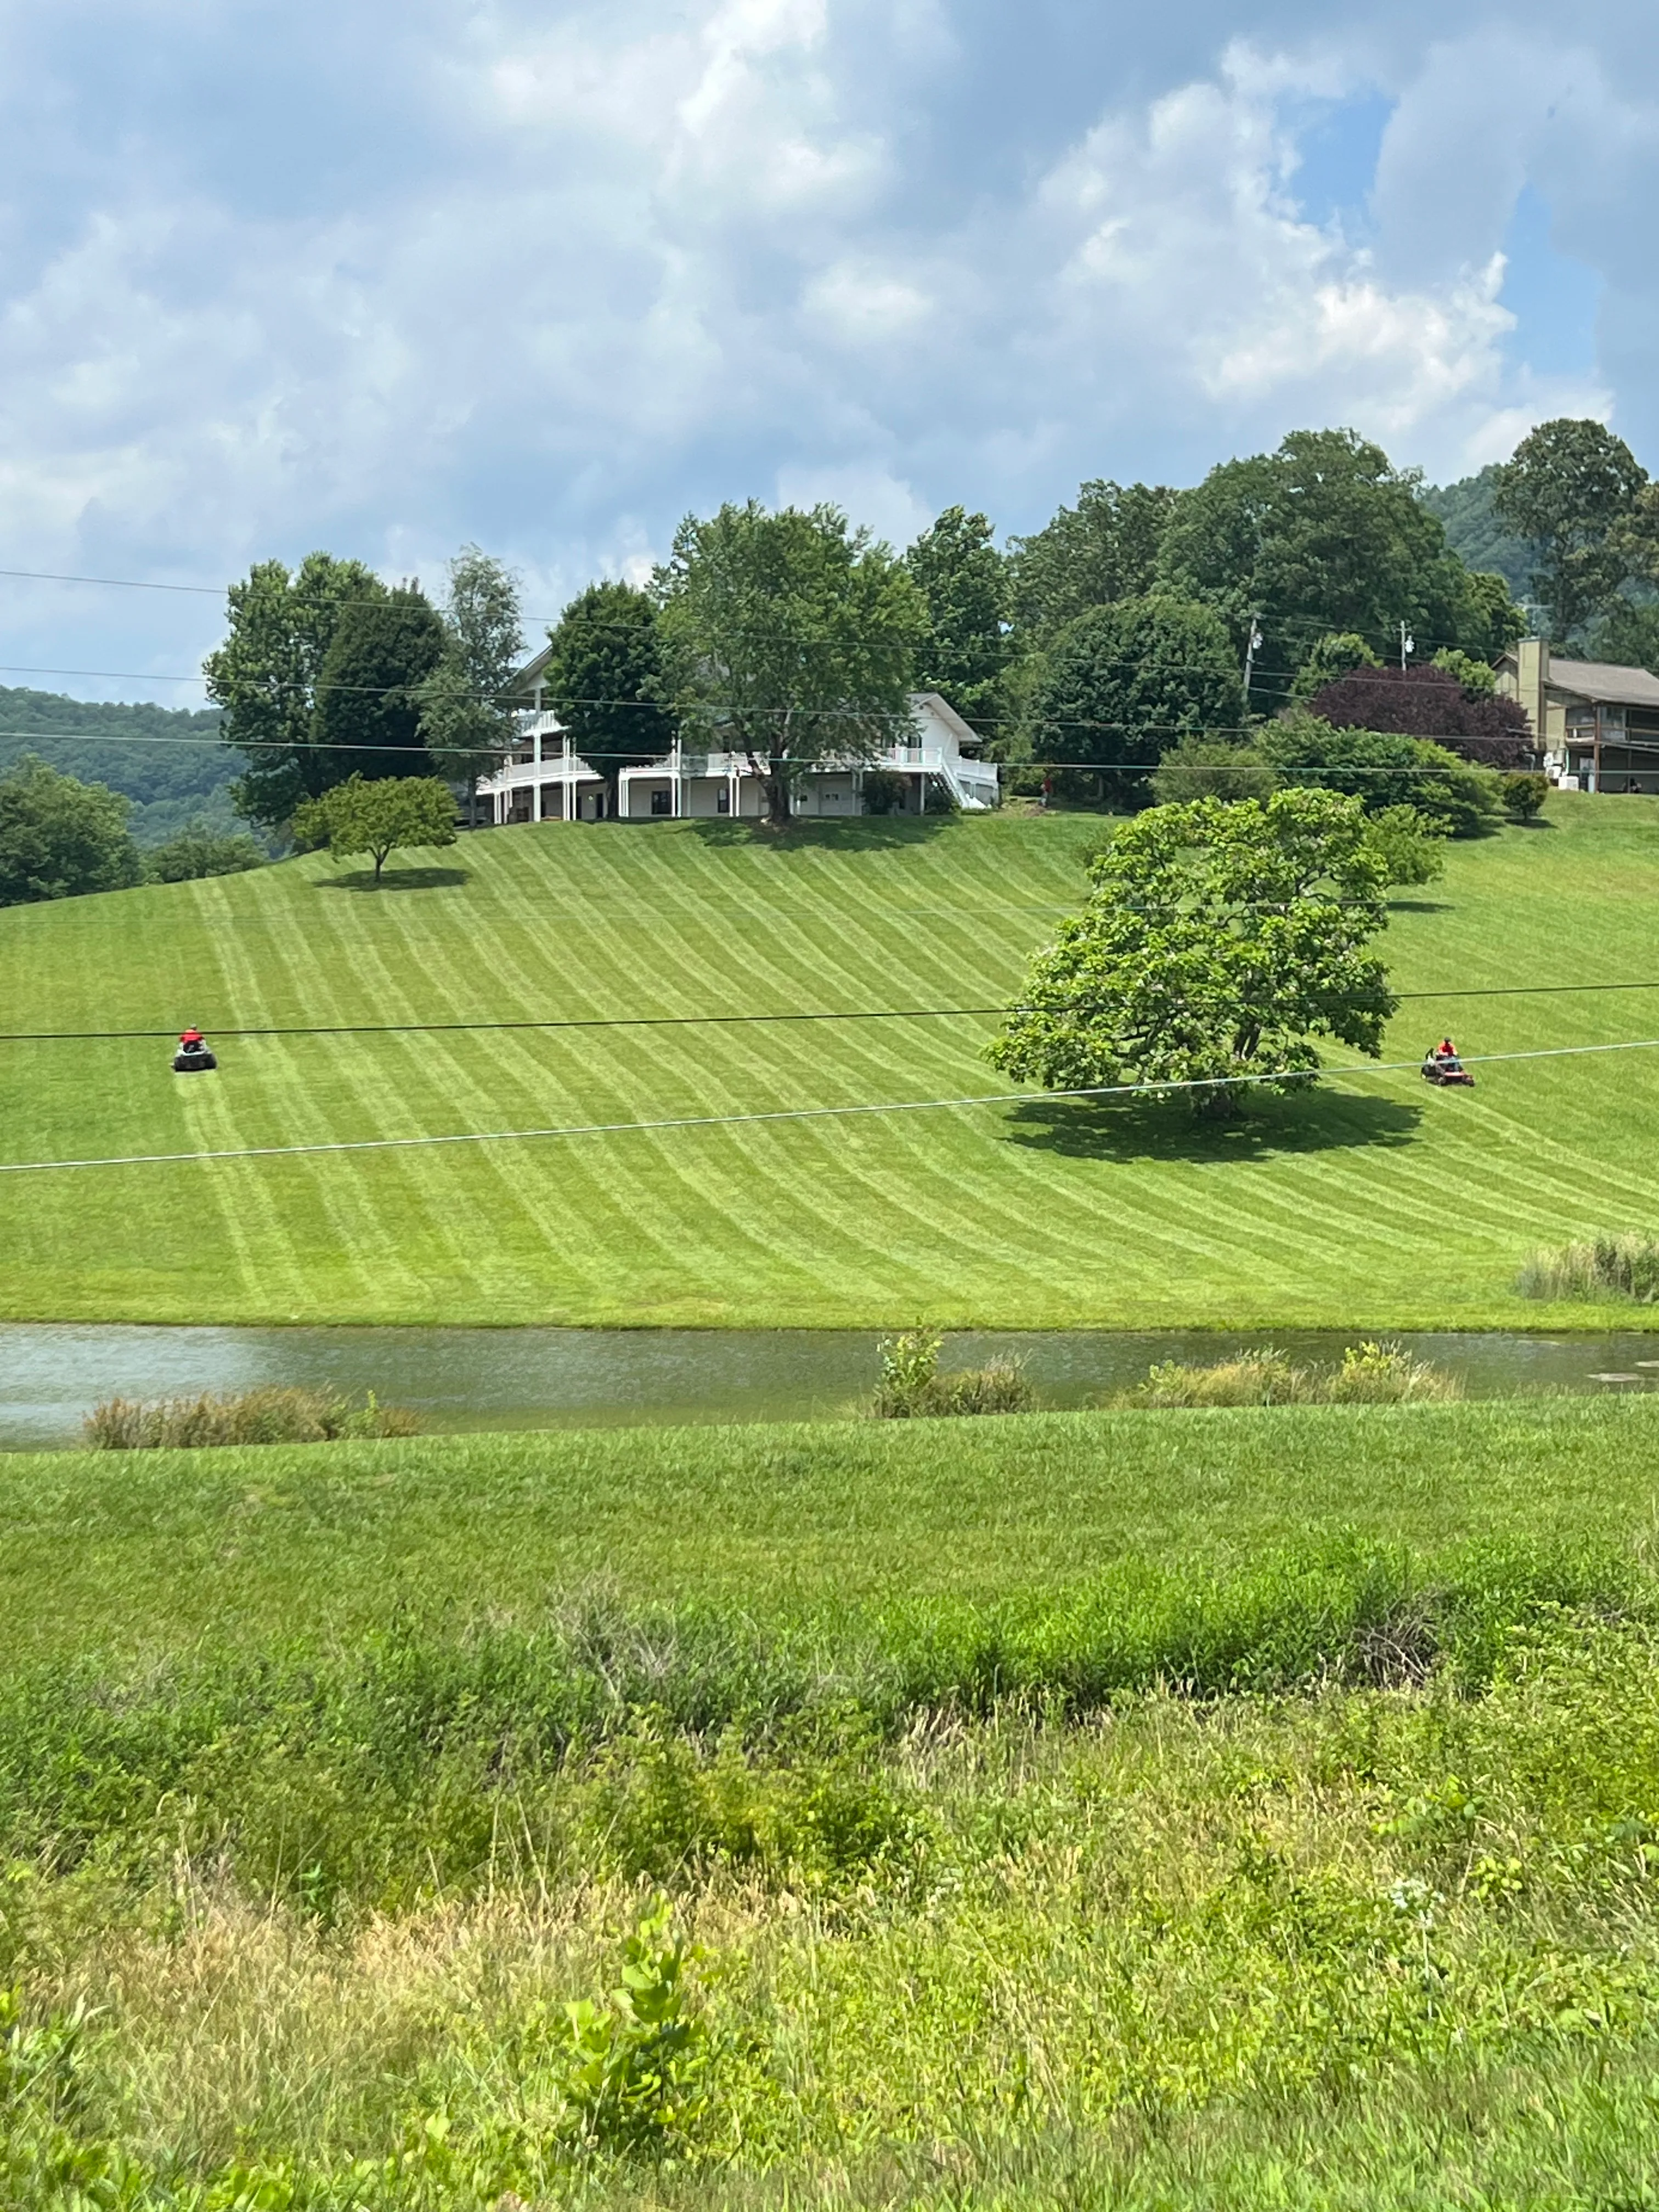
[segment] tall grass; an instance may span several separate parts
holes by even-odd
[[[372,1391],[360,1408],[334,1393],[273,1385],[241,1393],[143,1401],[117,1397],[100,1403],[83,1420],[88,1447],[96,1449],[158,1449],[323,1442],[351,1438],[409,1437],[418,1433],[419,1421],[406,1409],[381,1406]]]
[[[1659,1239],[1644,1233],[1606,1234],[1532,1254],[1523,1265],[1516,1285],[1520,1294],[1528,1298],[1585,1302],[1621,1300],[1651,1305],[1659,1296]]]
[[[920,1328],[884,1340],[880,1348],[881,1374],[867,1409],[874,1418],[890,1419],[1019,1413],[1031,1409],[1036,1395],[1019,1358],[995,1358],[979,1368],[939,1373],[938,1363],[943,1340],[939,1332]]]
[[[1375,1405],[1450,1401],[1462,1395],[1458,1379],[1407,1353],[1400,1345],[1368,1341],[1345,1350],[1340,1367],[1297,1365],[1284,1352],[1272,1347],[1245,1350],[1231,1358],[1206,1365],[1170,1361],[1152,1366],[1144,1383],[1120,1395],[1111,1402],[1119,1406],[1172,1408],[1322,1404]]]

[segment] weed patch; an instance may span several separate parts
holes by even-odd
[[[419,1432],[416,1417],[404,1409],[381,1406],[372,1391],[360,1408],[336,1395],[297,1388],[266,1387],[243,1393],[148,1401],[115,1398],[100,1403],[82,1423],[88,1444],[93,1449],[156,1449],[314,1443],[337,1440],[409,1437]]]

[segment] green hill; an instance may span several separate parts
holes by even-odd
[[[216,742],[220,723],[218,710],[170,709],[148,703],[84,702],[61,695],[0,686],[0,774],[27,753],[38,756],[61,772],[112,787],[134,801],[130,824],[141,845],[159,844],[198,815],[223,828],[244,828],[231,811],[228,793],[240,763]]]
[[[12,1317],[792,1325],[1326,1323],[1366,1328],[1585,1322],[1516,1300],[1510,1284],[1531,1246],[1602,1227],[1659,1226],[1653,1115],[1659,1052],[1495,1064],[1474,1094],[1431,1094],[1410,1071],[1334,1080],[1314,1099],[1259,1103],[1237,1127],[1200,1131],[1177,1110],[1030,1100],[915,1113],[0,1177],[0,1311]],[[389,872],[384,889],[313,855],[247,876],[140,890],[0,914],[0,1028],[172,1030],[195,1019],[225,1043],[218,1076],[175,1081],[161,1040],[6,1044],[0,1063],[4,1154],[15,1161],[203,1152],[954,1097],[1007,1090],[979,1058],[989,1018],[222,1039],[227,1026],[503,1021],[997,1006],[1017,989],[1028,953],[1079,899],[1088,817],[1002,817],[805,827],[782,847],[724,823],[497,830]],[[1547,827],[1452,848],[1446,879],[1396,907],[1387,945],[1406,991],[1652,980],[1652,991],[1420,1002],[1395,1022],[1388,1057],[1405,1060],[1449,1026],[1470,1054],[1539,1050],[1658,1036],[1659,802],[1553,798]]]
[[[1422,493],[1423,502],[1444,525],[1448,544],[1472,571],[1502,574],[1516,599],[1525,600],[1533,593],[1532,572],[1536,564],[1535,552],[1528,543],[1510,534],[1498,519],[1492,506],[1498,470],[1492,464],[1474,475],[1443,487],[1427,487]]]

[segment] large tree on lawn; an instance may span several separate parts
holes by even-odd
[[[949,508],[908,549],[904,563],[927,602],[928,627],[918,655],[916,681],[919,688],[936,691],[975,728],[994,736],[1005,711],[1005,678],[1012,653],[1007,618],[1011,605],[1008,567],[993,544],[989,519],[956,506]]]
[[[497,770],[515,738],[517,702],[513,684],[523,656],[522,623],[516,576],[504,563],[470,544],[448,564],[447,586],[441,614],[444,644],[440,662],[416,692],[421,735],[433,772],[461,789],[471,801],[479,779]]]
[[[741,754],[765,783],[769,818],[775,826],[790,821],[793,787],[804,775],[826,763],[868,762],[907,732],[917,649],[927,635],[927,606],[915,580],[890,550],[830,505],[771,513],[751,501],[724,507],[711,519],[686,518],[655,580],[680,712],[714,744]]]
[[[1062,925],[1056,943],[1036,957],[1020,994],[1021,1007],[986,1051],[1004,1073],[1057,1090],[1179,1084],[1198,1112],[1221,1118],[1238,1111],[1242,1081],[1285,1091],[1304,1085],[1321,1065],[1316,1039],[1326,1036],[1375,1058],[1395,1002],[1370,940],[1386,924],[1387,861],[1370,836],[1359,800],[1328,791],[1282,790],[1262,801],[1206,799],[1150,809],[1123,825],[1090,866],[1095,888],[1081,915]]]
[[[1632,535],[1638,532],[1647,475],[1624,441],[1593,419],[1558,418],[1540,425],[1521,441],[1510,461],[1497,471],[1493,507],[1499,519],[1531,546],[1535,563],[1532,584],[1547,605],[1553,637],[1564,642],[1611,608],[1623,583],[1640,566]]]
[[[439,613],[416,586],[409,585],[343,606],[318,678],[313,732],[315,744],[329,757],[331,785],[356,775],[366,781],[415,776],[429,765],[422,728],[422,690],[444,659],[447,636]]]
[[[623,769],[659,760],[672,748],[676,725],[665,700],[665,689],[657,606],[651,594],[621,581],[605,581],[590,586],[567,606],[550,636],[550,654],[543,675],[544,697],[571,738],[577,755],[605,779],[609,799],[607,812],[615,814],[618,777]]]

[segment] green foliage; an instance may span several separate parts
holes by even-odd
[[[1433,655],[1432,665],[1455,678],[1468,698],[1496,696],[1496,673],[1489,663],[1455,648],[1443,648]]]
[[[987,1050],[994,1066],[1052,1089],[1179,1084],[1197,1111],[1224,1118],[1240,1109],[1239,1079],[1281,1091],[1300,1088],[1321,1065],[1314,1037],[1331,1036],[1375,1058],[1394,1005],[1382,961],[1364,948],[1386,922],[1383,867],[1369,842],[1359,802],[1332,793],[1281,790],[1263,801],[1201,802],[1153,809],[1123,827],[1090,868],[1096,889],[1084,911],[1033,963],[1018,1011]]]
[[[1547,777],[1542,774],[1521,771],[1505,774],[1502,778],[1501,794],[1503,804],[1510,815],[1522,821],[1533,821],[1541,811],[1548,797],[1550,787]]]
[[[864,809],[868,813],[878,817],[907,811],[909,794],[909,779],[896,771],[876,768],[864,770],[861,785]]]
[[[235,805],[250,820],[275,828],[285,827],[303,799],[319,795],[363,763],[339,760],[321,747],[316,717],[323,668],[344,612],[362,602],[384,599],[386,589],[370,569],[361,562],[314,551],[292,574],[278,560],[255,564],[246,581],[230,586],[227,638],[203,663],[208,697],[222,710],[221,723],[226,744],[246,753],[249,764],[235,790]]]
[[[710,520],[686,517],[656,580],[665,636],[676,672],[678,711],[715,744],[739,752],[765,781],[770,820],[780,826],[790,820],[792,787],[799,776],[825,761],[870,761],[907,730],[916,653],[927,635],[927,603],[903,564],[832,506],[769,513],[752,499],[741,507],[726,504]]]
[[[1012,649],[1008,621],[1012,605],[1009,568],[993,544],[988,518],[953,505],[905,552],[904,563],[927,604],[927,633],[919,647],[915,680],[918,689],[936,690],[975,727],[994,735],[1008,708],[1005,679]]]
[[[296,811],[293,823],[297,838],[307,844],[326,843],[336,859],[365,854],[372,858],[377,882],[390,853],[401,848],[441,848],[456,842],[455,805],[447,786],[435,778],[390,777],[368,781],[356,774],[315,800],[306,801]]]
[[[1301,788],[1322,788],[1351,794],[1373,814],[1407,806],[1444,835],[1462,838],[1481,835],[1500,818],[1502,783],[1498,773],[1462,760],[1444,747],[1400,733],[1338,728],[1315,716],[1299,711],[1282,717],[1261,731],[1257,745],[1283,785]]]
[[[1366,842],[1383,867],[1385,883],[1389,888],[1417,886],[1436,880],[1443,873],[1445,863],[1443,844],[1446,830],[1443,822],[1425,816],[1410,805],[1394,805],[1382,808],[1368,816]]]
[[[1346,1349],[1338,1368],[1324,1369],[1297,1364],[1284,1352],[1272,1347],[1246,1350],[1231,1358],[1205,1365],[1172,1361],[1152,1366],[1145,1382],[1114,1401],[1121,1406],[1164,1408],[1327,1404],[1390,1404],[1447,1401],[1461,1395],[1455,1379],[1413,1358],[1399,1345],[1368,1341]]]
[[[1181,738],[1165,750],[1150,781],[1153,799],[1159,805],[1179,805],[1211,798],[1222,801],[1266,798],[1274,787],[1275,774],[1257,747],[1237,739],[1194,736]]]
[[[139,846],[153,846],[201,813],[210,815],[216,827],[230,827],[231,758],[218,744],[221,717],[216,710],[172,710],[144,702],[82,702],[61,695],[0,686],[0,728],[17,734],[0,738],[0,775],[14,767],[26,752],[82,781],[102,784],[134,801],[129,824]]]
[[[657,606],[651,594],[618,580],[592,585],[568,605],[550,635],[550,655],[544,673],[544,698],[572,737],[576,753],[605,780],[613,812],[617,779],[623,769],[658,760],[672,750],[676,722],[665,703],[666,684]]]
[[[1127,763],[1102,775],[1091,769],[1060,769],[1054,781],[1061,795],[1127,806],[1144,799],[1149,788],[1145,766],[1183,735],[1236,728],[1243,709],[1239,664],[1224,624],[1211,610],[1168,595],[1127,599],[1085,612],[1059,633],[1043,656],[1029,703],[1026,725],[1031,757],[1041,763]]]
[[[1659,1297],[1659,1240],[1644,1233],[1604,1234],[1531,1255],[1524,1265],[1516,1286],[1523,1297],[1550,1300],[1654,1304]]]
[[[1557,418],[1534,428],[1496,473],[1493,505],[1498,519],[1532,547],[1535,559],[1531,582],[1549,609],[1553,636],[1561,642],[1580,633],[1610,605],[1633,567],[1627,534],[1648,477],[1624,441],[1592,419]]]
[[[416,1417],[402,1408],[380,1406],[373,1390],[359,1409],[334,1392],[265,1385],[246,1392],[147,1402],[116,1397],[97,1405],[83,1423],[87,1446],[94,1449],[183,1449],[319,1442],[336,1439],[408,1436],[419,1432]]]
[[[478,779],[497,770],[516,733],[514,682],[523,654],[522,624],[517,579],[503,563],[471,544],[448,563],[447,591],[441,617],[443,634],[442,657],[416,692],[421,738],[435,775],[471,793]]]
[[[1586,650],[1590,659],[1659,672],[1659,601],[1636,602],[1622,598],[1615,599],[1595,624],[1587,641]]]
[[[1033,1405],[1035,1395],[1019,1358],[992,1360],[984,1367],[939,1375],[938,1364],[942,1340],[937,1332],[921,1328],[882,1340],[880,1376],[868,1410],[876,1419],[910,1419],[1024,1412]]]
[[[1076,507],[1062,507],[1040,532],[1008,541],[1016,617],[1022,630],[1038,642],[1045,641],[1090,609],[1128,599],[1144,598],[1152,591],[1160,542],[1177,495],[1165,487],[1091,480],[1080,485]]]
[[[264,865],[269,856],[256,841],[246,834],[215,830],[198,816],[171,838],[149,849],[142,857],[145,880],[163,883],[199,879],[241,872]]]
[[[1474,574],[1495,574],[1509,594],[1522,596],[1530,592],[1534,553],[1526,540],[1512,534],[1498,518],[1493,504],[1500,471],[1499,465],[1492,464],[1475,475],[1441,488],[1425,487],[1419,494],[1425,506],[1442,521],[1449,547]]]
[[[1446,545],[1441,522],[1419,501],[1414,474],[1396,471],[1382,448],[1346,430],[1293,431],[1273,453],[1223,463],[1176,501],[1159,554],[1158,572],[1167,588],[1214,607],[1226,622],[1241,659],[1252,617],[1264,635],[1256,663],[1255,703],[1271,709],[1285,697],[1291,676],[1318,639],[1332,634],[1356,634],[1375,648],[1389,649],[1402,618],[1417,632],[1486,650],[1492,611]]]
[[[1318,639],[1297,667],[1290,694],[1291,701],[1304,703],[1322,688],[1359,668],[1376,668],[1382,664],[1362,635],[1350,632],[1328,635]]]
[[[568,2051],[561,2081],[570,2133],[580,2149],[659,2156],[693,2136],[708,2107],[711,2056],[708,2032],[697,2009],[689,1972],[707,1954],[673,1933],[672,1908],[660,1899],[623,1942],[621,1980],[607,2003],[584,1998],[568,2005]]]
[[[103,786],[83,783],[27,756],[0,780],[0,907],[24,904],[126,887],[140,880],[141,860],[127,827],[130,801]]]
[[[343,605],[317,679],[313,741],[325,757],[329,787],[351,780],[410,779],[428,765],[422,730],[423,689],[445,660],[447,641],[442,620],[416,586],[410,585]]]

